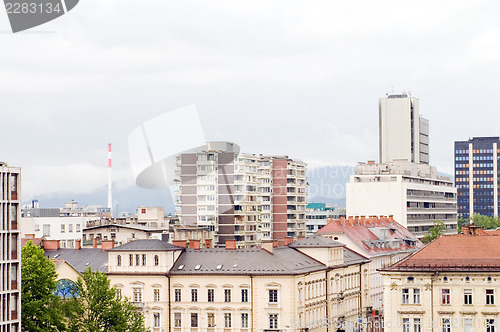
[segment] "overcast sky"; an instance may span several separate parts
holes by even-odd
[[[287,155],[318,165],[354,165],[359,161],[378,158],[378,100],[388,92],[411,91],[420,101],[420,113],[430,120],[430,161],[441,171],[453,174],[453,142],[473,136],[498,136],[500,101],[497,95],[500,77],[500,1],[283,1],[252,1],[82,0],[72,11],[58,19],[24,33],[11,34],[6,13],[0,13],[0,159],[23,169],[23,201],[52,192],[87,193],[106,185],[107,143],[113,143],[115,191],[134,185],[128,153],[127,139],[132,130],[145,121],[179,107],[196,104],[208,140],[228,140],[237,143],[243,152]]]

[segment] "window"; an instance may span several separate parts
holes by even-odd
[[[142,254],[142,265],[145,266],[146,264],[146,254]]]
[[[35,226],[35,232],[39,232],[40,230],[40,225],[39,224],[35,224],[34,228]]]
[[[402,326],[403,328],[403,332],[410,332],[410,323],[409,318],[403,318]]]
[[[231,290],[229,289],[224,289],[224,301],[227,302],[231,302]]]
[[[76,232],[80,232],[80,226],[81,228],[80,224],[76,224]]]
[[[141,209],[141,214],[145,214],[146,213],[146,209],[144,208]]]
[[[208,289],[207,292],[207,296],[208,302],[214,302],[214,289]]]
[[[129,265],[132,266],[133,266],[133,255],[131,254],[129,254]]]
[[[451,332],[451,328],[450,319],[448,318],[442,318],[442,331],[445,332]]]
[[[467,305],[472,305],[472,289],[465,289],[464,292],[464,304]]]
[[[463,325],[463,331],[466,332],[474,332],[474,319],[472,318],[465,318],[462,323]]]
[[[174,327],[182,327],[181,323],[182,321],[181,317],[181,313],[174,313]]]
[[[241,316],[241,328],[248,328],[248,313],[242,313]]]
[[[154,290],[154,302],[159,302],[160,300],[160,289],[156,288]]]
[[[117,266],[121,266],[121,255],[118,255],[117,258]]]
[[[493,305],[494,303],[494,290],[492,289],[487,289],[486,292],[486,304],[489,305]]]
[[[158,313],[154,313],[153,316],[154,323],[154,327],[160,327],[160,314]]]
[[[489,332],[495,332],[496,322],[495,324],[495,319],[486,319],[486,331]]]
[[[402,289],[402,304],[409,304],[409,289],[405,288],[407,289]]]
[[[420,289],[413,289],[413,303],[416,304],[420,304]]]
[[[278,301],[278,290],[274,290],[276,289],[272,290],[269,290],[269,303],[277,303]]]
[[[248,289],[242,289],[241,292],[241,302],[248,302]]]
[[[278,327],[278,314],[270,314],[269,317],[269,328],[272,329],[277,329]]]
[[[136,266],[139,266],[140,264],[140,255],[138,254],[135,255]]]
[[[154,261],[155,266],[158,266],[159,264],[159,257],[160,256],[156,255],[155,254]]]
[[[61,233],[65,233],[65,224],[61,224]]]
[[[414,328],[414,332],[420,332],[422,331],[421,324],[421,319],[419,318],[414,318],[414,325],[413,323]]]
[[[191,313],[191,325],[192,329],[194,327],[198,327],[198,314],[196,313]]]
[[[224,313],[224,327],[227,328],[231,328],[232,326],[231,317],[231,313]]]
[[[450,304],[450,289],[442,289],[442,304]]]
[[[215,314],[213,313],[208,313],[207,315],[207,319],[208,327],[211,328],[215,327]]]
[[[196,289],[191,289],[191,302],[197,302],[198,298],[198,290]]]
[[[142,289],[140,288],[133,288],[133,301],[136,302],[142,302]]]
[[[68,232],[72,233],[73,231],[73,224],[68,224]]]
[[[175,289],[174,290],[174,301],[177,302],[181,302],[181,289],[177,289],[179,288]]]

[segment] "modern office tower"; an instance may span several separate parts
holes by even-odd
[[[2,279],[2,286],[0,289],[0,331],[6,331],[15,332],[20,331],[21,309],[20,289],[21,289],[20,252],[19,220],[20,212],[20,168],[14,167],[9,167],[4,163],[0,163],[0,207],[2,212],[0,216],[1,229],[0,230],[0,242],[2,259],[0,263],[1,266],[0,271]]]
[[[465,141],[455,141],[455,184],[457,188],[458,204],[458,217],[467,218],[471,216],[475,213],[488,216],[498,216],[499,207],[498,200],[498,161],[500,149],[500,137],[475,137]]]
[[[410,162],[429,164],[429,121],[419,115],[419,101],[405,93],[397,95],[393,94],[379,100],[379,151],[381,163],[391,162],[397,160],[406,160]]]
[[[233,143],[225,142],[209,142],[202,151],[182,154],[177,158],[179,190],[176,201],[177,212],[184,226],[201,226],[215,232],[215,244],[224,245],[229,240],[236,240],[238,247],[249,247],[257,245],[263,240],[276,240],[282,245],[287,238],[305,237],[306,183],[306,163],[284,156],[267,156],[238,153]]]
[[[388,216],[393,215],[394,220],[402,225],[419,238],[427,234],[428,230],[434,226],[434,221],[443,221],[446,226],[445,233],[457,233],[457,200],[456,196],[457,190],[449,178],[437,175],[436,168],[426,164],[419,164],[402,161],[396,161],[391,163],[377,163],[373,162],[359,163],[354,174],[346,186],[346,216]]]

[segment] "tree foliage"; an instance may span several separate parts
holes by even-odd
[[[110,282],[106,275],[98,271],[92,272],[89,266],[77,282],[77,286],[79,291],[78,297],[74,297],[67,302],[68,330],[76,332],[99,332],[103,331],[110,332],[138,332],[147,331],[144,327],[144,318],[137,308],[128,299],[124,298],[117,294],[116,289],[110,287]]]
[[[45,257],[43,249],[35,245],[30,241],[22,248],[21,255],[21,308],[22,330],[27,331],[43,332],[62,331],[65,327],[60,298],[53,294],[57,287],[56,280],[57,275],[54,264],[49,258]]]
[[[438,238],[442,235],[443,235],[443,230],[445,229],[445,225],[443,221],[434,221],[434,227],[430,228],[427,235],[424,236],[422,240],[423,243],[427,244]]]
[[[500,218],[498,217],[494,217],[486,216],[474,213],[471,219],[477,227],[478,226],[483,227],[486,229],[496,229],[500,227]],[[470,220],[468,219],[460,218],[458,221],[458,231],[461,232],[461,229],[462,225],[466,225],[469,224]]]

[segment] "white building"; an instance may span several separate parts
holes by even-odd
[[[410,162],[429,164],[429,121],[419,115],[419,100],[408,95],[404,93],[399,95],[393,94],[379,100],[379,151],[381,163],[390,162],[397,160],[406,160]]]
[[[23,217],[21,220],[22,238],[27,237],[27,235],[34,235],[35,238],[41,238],[43,237],[48,240],[55,240],[59,241],[59,248],[75,248],[75,241],[82,240],[83,230],[89,217]]]
[[[378,164],[373,162],[365,163],[359,163],[354,174],[346,185],[346,216],[357,216],[392,215],[398,222],[420,238],[424,236],[430,228],[434,227],[434,221],[443,221],[446,226],[445,232],[450,234],[457,233],[457,190],[449,178],[437,175],[437,168],[424,164],[419,164],[401,161]]]
[[[311,235],[315,233],[324,226],[328,224],[328,220],[337,219],[344,215],[345,218],[345,210],[341,211],[338,207],[323,203],[308,203],[306,207],[306,219],[307,235]]]

